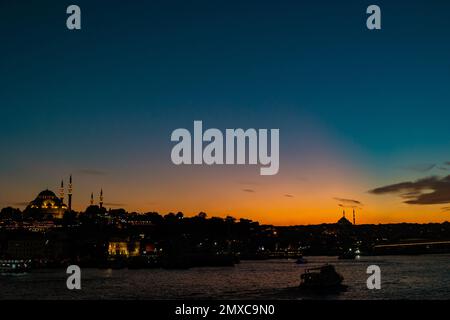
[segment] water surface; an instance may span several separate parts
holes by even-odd
[[[0,275],[0,299],[7,299],[205,299],[378,299],[450,299],[450,254],[439,255],[362,257],[355,261],[339,260],[334,257],[306,257],[310,263],[306,265],[298,265],[292,260],[243,261],[234,267],[208,267],[185,270],[146,269],[140,270],[82,269],[82,289],[78,291],[71,291],[66,288],[66,270],[35,270],[29,274],[19,275]],[[344,284],[348,285],[348,291],[339,293],[315,295],[298,292],[299,277],[304,268],[318,266],[331,262],[345,278]],[[382,290],[368,290],[366,284],[367,277],[366,268],[373,263],[381,268]]]

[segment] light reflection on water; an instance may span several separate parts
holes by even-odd
[[[351,261],[338,259],[334,257],[306,257],[309,262],[307,265],[297,265],[294,260],[243,261],[234,267],[195,268],[187,270],[174,270],[152,269],[140,270],[82,269],[82,290],[69,291],[66,287],[67,276],[64,270],[36,270],[29,274],[21,275],[0,275],[0,298],[5,299],[199,299],[207,298],[216,299],[450,299],[450,254],[440,255],[360,257],[362,259]],[[318,266],[331,262],[345,278],[344,283],[349,286],[346,292],[316,295],[301,293],[295,289],[299,282],[299,277],[304,268]],[[382,290],[368,290],[366,286],[366,269],[371,263],[381,267]]]

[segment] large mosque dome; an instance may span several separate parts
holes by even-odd
[[[38,194],[35,200],[31,201],[27,208],[33,210],[37,210],[46,217],[50,215],[55,218],[63,218],[64,213],[67,209],[67,205],[63,203],[62,199],[57,197],[54,192],[51,191],[47,189]]]
[[[59,200],[55,194],[55,193],[47,189],[45,190],[40,192],[37,197],[39,199],[57,199]]]

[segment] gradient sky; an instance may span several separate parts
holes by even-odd
[[[74,177],[74,208],[82,211],[89,203],[90,194],[103,188],[107,207],[123,207],[130,211],[182,211],[189,216],[205,210],[210,216],[232,215],[280,225],[334,222],[341,216],[341,205],[351,206],[356,203],[341,199],[358,200],[358,223],[415,222],[438,222],[450,220],[450,181],[440,179],[450,174],[450,86],[450,2],[446,1],[205,1],[23,1],[1,0],[0,5],[0,113],[1,117],[0,136],[0,206],[23,207],[46,187],[57,192],[61,178]],[[174,166],[170,159],[170,134],[176,127],[192,129],[194,120],[202,120],[205,128],[280,128],[280,172],[274,176],[259,176],[259,166]],[[66,6],[77,3],[82,9],[82,31],[66,30]],[[382,9],[382,30],[370,31],[365,27],[367,6],[375,3]],[[429,203],[404,203],[409,199],[434,191],[440,195]],[[368,190],[404,182],[412,182],[373,193]],[[439,177],[428,183],[413,183],[429,176]]]

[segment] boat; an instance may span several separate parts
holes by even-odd
[[[336,290],[340,291],[344,290],[348,287],[342,284],[344,279],[342,275],[336,272],[334,265],[327,264],[321,267],[311,268],[305,269],[304,273],[300,276],[300,284],[299,288],[303,290]]]
[[[31,271],[31,260],[13,260],[1,259],[0,262],[0,274],[25,273]]]
[[[304,264],[308,263],[307,259],[306,259],[302,256],[300,256],[296,261],[295,263],[298,264]]]

